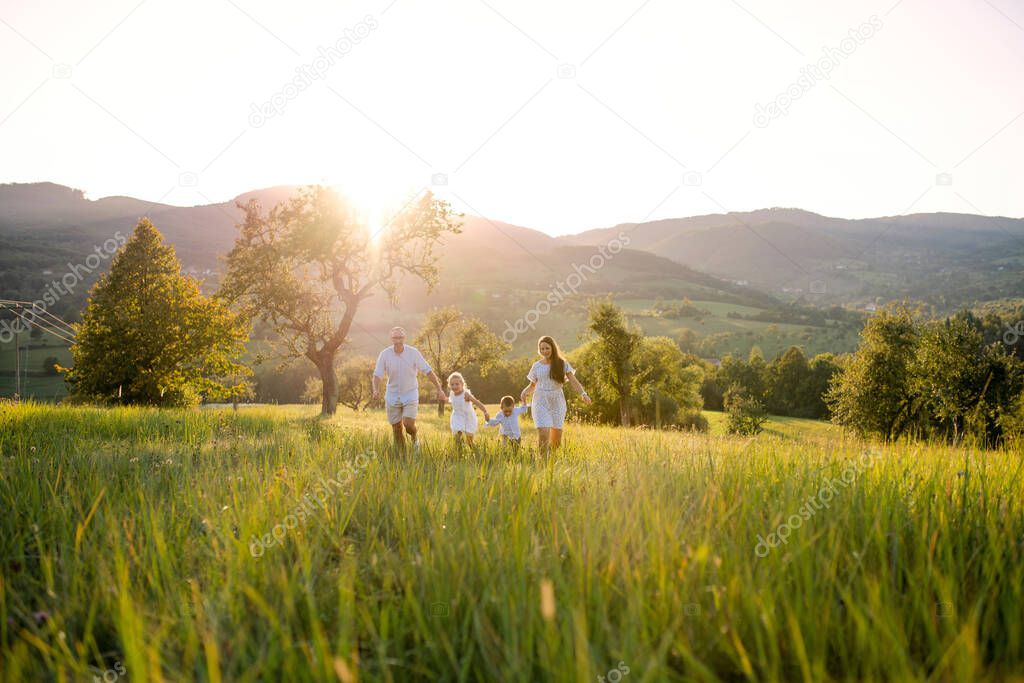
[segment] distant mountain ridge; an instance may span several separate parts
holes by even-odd
[[[620,233],[628,234],[630,251],[648,253],[651,257],[629,256],[634,269],[611,268],[600,277],[601,286],[614,290],[629,281],[656,288],[662,280],[680,284],[664,292],[720,293],[730,299],[749,297],[764,302],[771,299],[757,289],[784,298],[798,297],[823,303],[853,303],[902,298],[928,300],[940,307],[1024,294],[1024,219],[941,213],[851,220],[824,216],[800,209],[777,208],[738,213],[716,214],[623,224],[556,238],[529,228],[466,215],[462,235],[448,239],[443,266],[455,281],[500,286],[529,283],[536,288],[556,279],[575,258],[587,258],[580,248],[595,249]],[[222,269],[221,258],[231,249],[241,214],[234,204],[256,198],[268,207],[294,194],[296,187],[280,186],[249,191],[228,202],[182,207],[125,197],[86,199],[82,191],[51,183],[0,184],[0,246],[10,254],[27,255],[36,266],[50,260],[55,268],[120,230],[129,231],[141,216],[148,215],[173,245],[186,268],[201,273]],[[15,273],[0,275],[0,285],[10,289]],[[663,273],[649,279],[647,273]]]
[[[954,306],[969,301],[1024,295],[1024,219],[945,213],[936,213],[854,220],[828,217],[797,209],[765,209],[756,211],[670,219],[598,229],[560,238],[567,243],[595,246],[622,229],[630,232],[631,247],[656,253],[704,272],[778,293],[802,294],[832,301],[909,298],[930,301],[940,306]]]

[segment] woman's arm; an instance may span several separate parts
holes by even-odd
[[[527,396],[535,390],[537,382],[534,379],[528,386],[523,389],[520,395],[521,400],[525,403],[527,402]]]
[[[567,373],[567,377],[568,381],[573,388],[581,397],[585,404],[589,404],[592,402],[590,397],[576,377],[574,373]]]

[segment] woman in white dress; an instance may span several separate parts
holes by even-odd
[[[591,403],[590,397],[576,378],[574,369],[561,355],[557,345],[551,336],[542,336],[538,342],[538,352],[540,359],[533,364],[527,376],[530,383],[521,393],[521,398],[525,404],[528,394],[533,393],[531,411],[535,425],[538,429],[539,447],[541,454],[545,454],[559,447],[567,408],[563,388],[564,382],[569,382],[587,404]]]
[[[474,406],[478,407],[483,411],[485,421],[490,419],[486,406],[471,394],[462,375],[458,372],[454,372],[448,378],[449,393],[448,400],[452,407],[450,422],[451,430],[455,438],[457,448],[461,450],[463,437],[472,449],[474,447],[474,436],[477,430],[477,418]]]

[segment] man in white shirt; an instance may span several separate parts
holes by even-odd
[[[405,345],[406,331],[401,327],[395,327],[390,332],[391,346],[382,350],[377,359],[372,381],[374,402],[380,398],[380,384],[383,377],[387,376],[386,388],[384,396],[388,418],[393,430],[395,442],[400,449],[404,449],[405,443],[403,428],[411,438],[414,448],[418,447],[415,421],[418,409],[419,388],[417,376],[419,372],[425,373],[437,387],[438,400],[444,402],[447,398],[440,380],[417,348]]]

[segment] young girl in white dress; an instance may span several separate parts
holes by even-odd
[[[531,409],[535,425],[538,429],[539,449],[542,455],[546,455],[550,450],[559,448],[567,408],[563,388],[564,382],[569,382],[580,395],[584,403],[591,404],[590,397],[576,378],[574,369],[561,355],[555,341],[549,336],[542,336],[538,342],[538,352],[541,358],[533,364],[527,376],[531,383],[520,393],[524,404],[529,394],[533,391],[533,399]]]
[[[450,420],[450,426],[455,439],[457,448],[461,450],[463,437],[472,449],[474,446],[474,438],[477,428],[477,418],[474,406],[479,408],[483,411],[485,421],[490,419],[486,406],[472,395],[465,383],[463,376],[458,372],[453,372],[448,378],[448,385],[450,390],[448,401],[452,406],[452,412]]]

